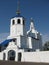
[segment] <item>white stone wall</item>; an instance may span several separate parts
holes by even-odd
[[[42,62],[49,63],[49,51],[38,51],[36,52],[26,52],[22,53],[22,62]]]
[[[3,60],[3,54],[4,53],[0,52],[0,60]]]

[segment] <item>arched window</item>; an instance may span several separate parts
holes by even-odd
[[[6,56],[4,52],[3,55],[3,60],[5,60]]]
[[[10,60],[14,61],[15,59],[15,51],[14,50],[10,50],[8,53],[8,60]]]
[[[17,23],[20,24],[21,20],[19,19],[18,18]]]
[[[12,23],[13,26],[15,24],[15,20],[13,20]]]
[[[1,45],[0,47],[0,53],[1,51]]]
[[[23,21],[23,25],[25,25],[24,19]]]

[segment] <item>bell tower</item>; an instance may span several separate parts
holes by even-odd
[[[25,19],[22,15],[21,17],[20,8],[20,2],[18,0],[18,4],[16,5],[18,5],[16,13],[16,16],[11,19],[10,30],[10,35],[13,36],[19,36],[20,35],[25,36],[25,29],[26,31],[25,26]]]
[[[20,8],[20,2],[18,0],[18,5],[16,13],[16,16],[12,17],[10,23],[10,36],[9,34],[8,39],[16,39],[16,42],[15,42],[18,47],[21,48],[19,47],[23,48],[26,48],[27,47],[26,43],[27,45],[26,34],[25,21],[25,19],[22,15],[21,17]]]

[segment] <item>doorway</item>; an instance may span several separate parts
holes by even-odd
[[[18,61],[21,61],[21,55],[22,57],[21,53],[18,53]]]
[[[8,53],[8,60],[15,61],[15,51],[14,50],[10,50]]]

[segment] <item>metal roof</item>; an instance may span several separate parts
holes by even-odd
[[[8,39],[6,40],[1,43],[0,42],[0,46],[6,45],[7,44],[12,41],[12,39]]]
[[[23,17],[24,18],[22,15],[18,14],[15,16],[11,18],[18,17]]]

